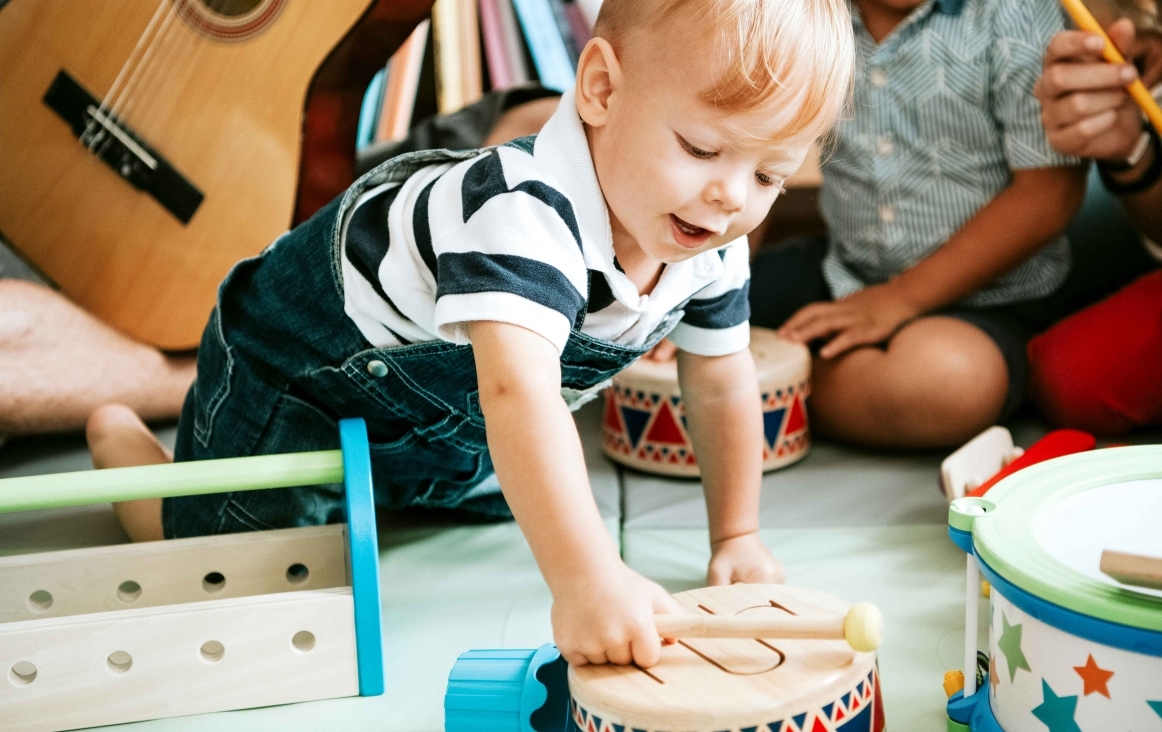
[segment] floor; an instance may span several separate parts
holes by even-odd
[[[879,657],[890,728],[904,732],[945,730],[942,673],[959,665],[963,622],[963,555],[945,537],[946,504],[936,485],[940,454],[879,454],[819,443],[801,464],[765,476],[762,515],[763,538],[788,568],[790,583],[826,590],[851,601],[869,600],[878,604],[887,618],[887,636]],[[475,525],[397,515],[385,517],[380,535],[387,688],[383,697],[343,699],[126,725],[133,730],[383,730],[394,732],[434,732],[442,729],[442,697],[447,674],[458,655],[469,648],[534,647],[551,640],[550,597],[517,527],[511,523]],[[592,404],[577,415],[595,495],[610,532],[618,538],[627,564],[675,592],[702,585],[708,557],[705,513],[697,481],[667,480],[617,468],[599,453],[600,410]],[[108,505],[0,516],[0,555],[125,542]],[[0,450],[0,477],[89,469],[88,455],[79,436],[13,442]],[[1028,445],[1043,433],[1037,422],[1021,421],[1013,427],[1018,442]],[[164,438],[172,439],[172,427],[161,431]]]

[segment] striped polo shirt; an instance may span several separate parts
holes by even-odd
[[[342,265],[346,313],[373,347],[394,347],[437,340],[469,344],[467,323],[484,320],[512,323],[542,335],[561,352],[575,327],[590,336],[628,346],[641,346],[672,310],[684,309],[684,316],[669,337],[684,351],[707,356],[733,354],[749,344],[749,263],[746,237],[666,267],[651,294],[642,296],[616,262],[607,206],[600,189],[572,90],[564,95],[560,107],[539,135],[485,151],[461,163],[426,166],[401,183],[391,183],[366,191],[348,211],[343,224]]]

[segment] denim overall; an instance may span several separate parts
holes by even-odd
[[[362,416],[368,424],[377,505],[390,508],[415,506],[464,509],[497,517],[512,517],[497,485],[487,446],[472,347],[439,341],[379,349],[372,348],[345,312],[341,263],[343,215],[363,192],[382,183],[404,180],[422,167],[472,158],[480,152],[420,151],[389,160],[362,177],[345,194],[253,258],[238,263],[225,279],[198,352],[197,380],[187,395],[179,425],[174,459],[185,461],[339,448],[337,419]],[[163,528],[168,538],[325,524],[344,520],[340,486],[330,485],[164,499]],[[628,347],[581,333],[582,311],[561,356],[562,396],[573,408],[596,395],[611,377],[631,364],[676,325],[684,311],[674,310],[641,347]]]

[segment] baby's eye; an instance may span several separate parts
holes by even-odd
[[[780,193],[784,192],[784,188],[781,182],[778,181],[770,175],[756,170],[756,179],[759,183],[761,185],[765,187],[772,186],[778,186]]]
[[[707,151],[696,147],[691,144],[680,135],[675,134],[680,144],[687,153],[699,159],[711,159],[717,156],[716,152]]]

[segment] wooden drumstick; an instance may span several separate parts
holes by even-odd
[[[1080,29],[1100,35],[1105,40],[1105,46],[1102,52],[1103,59],[1109,63],[1124,64],[1126,60],[1114,45],[1100,25],[1081,0],[1060,0],[1062,5]],[[1156,131],[1162,135],[1162,110],[1140,79],[1136,79],[1126,87],[1129,94],[1145,114]]]
[[[654,616],[659,635],[668,639],[695,638],[790,639],[846,640],[853,649],[860,652],[876,651],[883,639],[884,631],[883,616],[879,609],[871,603],[862,602],[854,604],[846,616],[816,617],[804,617],[777,615],[771,613],[727,616],[711,615],[689,615],[667,614]]]
[[[1162,557],[1155,557],[1126,553],[1107,549],[1102,552],[1100,563],[1100,571],[1123,584],[1162,590]]]

